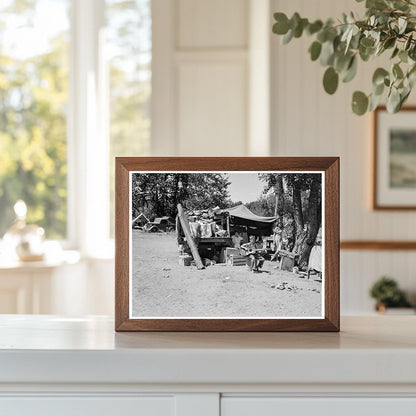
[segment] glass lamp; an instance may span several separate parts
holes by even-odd
[[[24,201],[18,200],[14,206],[14,210],[16,217],[14,224],[6,231],[3,239],[3,243],[10,253],[14,253],[21,261],[41,261],[44,257],[44,229],[33,224],[28,226],[26,223],[27,207]]]

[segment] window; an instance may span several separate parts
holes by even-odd
[[[2,236],[14,219],[13,206],[17,199],[24,199],[28,206],[28,220],[45,228],[47,238],[66,238],[67,208],[67,189],[66,185],[67,163],[66,147],[67,143],[66,127],[66,116],[68,93],[69,0],[35,0],[31,1],[3,0],[0,7],[0,236]]]
[[[107,52],[109,68],[110,92],[110,145],[109,149],[110,157],[110,223],[111,235],[113,235],[114,217],[114,156],[140,156],[149,154],[150,130],[151,63],[151,7],[150,0],[107,0],[106,16],[107,38]]]
[[[140,156],[148,154],[150,137],[151,55],[151,0],[2,0],[0,7],[0,239],[13,220],[13,206],[17,199],[24,199],[28,206],[28,222],[35,223],[45,228],[47,238],[69,240],[71,246],[93,255],[91,247],[100,252],[99,245],[113,235],[114,211],[114,157],[128,155]]]

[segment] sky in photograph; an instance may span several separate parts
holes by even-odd
[[[257,200],[261,195],[265,185],[258,177],[258,173],[228,173],[229,179],[231,183],[229,187],[230,196],[231,200],[235,202],[240,201],[246,203]]]

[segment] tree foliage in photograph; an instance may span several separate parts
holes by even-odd
[[[260,174],[260,179],[265,182],[265,193],[273,190],[276,197],[277,215],[281,218],[288,214],[292,216],[295,224],[295,238],[294,251],[298,252],[299,256],[298,264],[302,268],[307,267],[309,256],[317,236],[322,223],[321,206],[321,190],[322,186],[320,174],[308,174],[304,173],[294,174],[286,174]]]
[[[263,195],[256,200],[245,204],[250,211],[257,215],[262,216],[266,216],[271,217],[275,215],[275,196],[271,194]]]
[[[296,13],[290,18],[280,12],[274,14],[275,22],[272,29],[275,34],[283,36],[283,43],[287,44],[294,38],[300,38],[303,34],[312,35],[314,39],[309,48],[310,57],[312,61],[319,61],[322,66],[326,68],[323,78],[323,87],[328,94],[335,94],[340,81],[345,83],[353,80],[356,75],[359,60],[366,62],[375,57],[388,53],[390,65],[386,67],[382,66],[375,70],[372,79],[372,91],[368,94],[361,91],[354,91],[352,98],[352,109],[355,114],[362,115],[369,111],[373,111],[379,104],[385,94],[387,109],[390,113],[398,112],[409,96],[414,86],[416,74],[416,2],[412,0],[365,0],[365,19],[358,18],[352,12],[348,14],[344,13],[341,19],[337,22],[330,18],[326,21],[318,20],[312,22]],[[364,0],[355,0],[363,4]]]
[[[143,173],[137,173],[132,175],[133,216],[143,213],[152,219],[156,217],[167,216],[175,217],[177,213],[177,204],[181,203],[186,210],[200,210],[217,207],[224,208],[228,206],[229,196],[228,187],[230,183],[227,175],[214,173],[174,173],[151,173],[147,174]]]

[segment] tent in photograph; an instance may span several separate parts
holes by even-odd
[[[251,234],[258,235],[271,235],[273,232],[273,223],[276,221],[277,217],[269,217],[259,216],[250,211],[245,205],[242,204],[231,208],[224,209],[223,212],[227,212],[229,216],[230,227],[235,230],[242,227],[247,227],[247,231]]]

